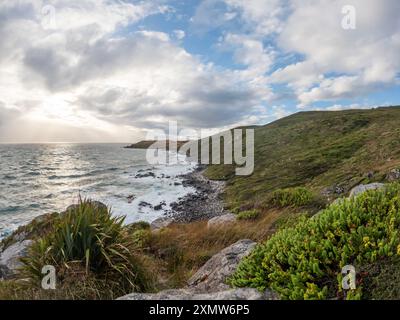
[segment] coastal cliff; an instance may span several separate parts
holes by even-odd
[[[255,172],[247,178],[235,176],[231,166],[212,165],[196,173],[202,182],[194,182],[187,178],[185,183],[193,184],[197,191],[193,198],[184,199],[175,206],[180,213],[170,219],[151,225],[142,222],[126,225],[112,216],[107,208],[89,201],[84,201],[59,214],[47,215],[18,230],[2,242],[0,260],[4,280],[0,282],[0,298],[41,298],[98,299],[104,298],[145,299],[192,298],[198,295],[211,298],[216,297],[270,299],[400,299],[400,286],[395,284],[400,264],[400,241],[397,236],[400,226],[400,132],[397,127],[400,120],[400,108],[379,108],[374,110],[356,110],[337,112],[307,112],[294,115],[265,126],[255,128]],[[52,293],[41,290],[37,285],[38,266],[50,262],[55,263],[60,276],[60,288]],[[350,291],[342,291],[340,271],[342,265],[352,265],[357,271],[360,286]],[[89,239],[97,239],[82,250],[82,235],[89,235]],[[28,290],[17,281],[20,277],[34,281]],[[109,286],[103,277],[105,272],[110,272],[116,285]],[[122,247],[127,248],[121,262],[118,249]],[[17,261],[23,271],[11,272]],[[122,275],[111,273],[115,266],[121,269]],[[64,232],[71,225],[80,227],[74,231]],[[235,257],[230,265],[227,257]],[[91,252],[103,252],[98,257]],[[112,251],[97,250],[111,247]],[[46,253],[50,243],[52,249]]]

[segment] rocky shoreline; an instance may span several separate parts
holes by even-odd
[[[172,211],[166,215],[175,222],[186,223],[197,221],[208,220],[214,217],[224,215],[228,213],[224,208],[222,199],[222,195],[226,182],[210,180],[205,177],[204,172],[207,166],[199,165],[193,172],[180,176],[183,180],[182,184],[186,187],[191,187],[196,189],[196,192],[189,194],[171,205]]]

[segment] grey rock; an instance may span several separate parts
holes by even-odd
[[[0,278],[7,279],[11,278],[16,275],[17,270],[21,265],[20,258],[27,256],[29,246],[32,244],[32,240],[23,240],[25,241],[18,242],[6,248],[0,255]]]
[[[275,294],[268,290],[263,293],[255,289],[251,288],[242,288],[238,289],[233,289],[216,292],[208,293],[196,293],[191,290],[185,289],[167,290],[154,294],[149,294],[133,293],[119,298],[116,300],[277,300],[278,298]]]
[[[218,227],[218,226],[230,224],[236,222],[236,215],[235,215],[231,213],[215,217],[209,220],[207,226],[209,228]]]
[[[101,202],[97,201],[91,201],[91,202],[96,208],[101,209],[108,209],[106,205]],[[68,212],[69,211],[77,209],[79,206],[79,204],[75,204],[68,206],[64,213]]]
[[[155,206],[154,205],[154,210],[158,211],[161,210],[162,210],[163,206],[167,205],[166,204],[166,202],[164,201],[159,204]]]
[[[152,208],[153,206],[149,203],[145,201],[141,201],[139,204],[139,207],[147,207]]]
[[[235,271],[241,259],[248,255],[257,244],[251,240],[241,240],[224,249],[215,255],[188,280],[188,287],[199,293],[223,291],[228,290],[230,287],[225,283],[228,277],[230,277]]]
[[[168,217],[163,217],[155,220],[150,224],[151,230],[155,231],[166,227],[175,221],[172,218]]]
[[[232,289],[224,283],[228,277],[235,271],[240,260],[250,253],[256,243],[250,240],[241,240],[236,243],[226,248],[219,253],[215,255],[189,280],[186,288],[171,290],[165,290],[158,293],[152,294],[133,293],[119,298],[118,300],[279,300],[278,296],[273,292],[269,290],[262,292],[252,288],[242,288]]]
[[[350,192],[350,197],[358,196],[359,195],[369,190],[376,190],[381,189],[385,187],[385,184],[379,183],[370,183],[372,184],[361,185],[354,187]]]
[[[387,180],[390,182],[396,181],[400,180],[400,169],[392,169],[387,176]]]

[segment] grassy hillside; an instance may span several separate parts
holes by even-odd
[[[234,170],[233,166],[214,165],[209,167],[206,173],[209,178],[227,180],[227,185],[225,197],[227,205],[231,208],[259,206],[263,206],[273,191],[277,189],[300,186],[306,187],[318,194],[323,194],[330,200],[347,193],[352,187],[361,183],[380,181],[385,180],[387,174],[391,169],[400,167],[400,107],[388,107],[371,110],[354,110],[331,112],[301,112],[267,125],[255,128],[255,169],[253,175],[246,177],[234,175]]]
[[[217,228],[207,228],[207,221],[171,225],[158,232],[152,232],[145,222],[123,227],[122,220],[112,218],[109,210],[86,201],[65,214],[48,215],[18,230],[0,245],[6,247],[19,240],[21,234],[35,241],[17,278],[0,282],[0,299],[112,299],[135,290],[147,292],[183,287],[188,279],[214,254],[241,239],[252,239],[260,244],[251,256],[243,261],[237,272],[229,281],[233,286],[249,286],[261,289],[271,288],[287,299],[343,299],[347,298],[378,299],[400,299],[400,293],[400,244],[398,233],[400,226],[400,183],[390,184],[386,190],[368,192],[360,197],[345,200],[326,206],[336,198],[346,196],[353,186],[363,183],[388,180],[388,173],[393,169],[400,169],[400,107],[333,112],[302,112],[261,127],[255,127],[255,169],[253,175],[246,177],[234,175],[234,166],[213,165],[208,167],[206,173],[210,178],[226,180],[225,202],[239,216],[234,224],[221,225]],[[39,266],[50,263],[56,266],[61,275],[57,290],[43,291],[38,284]],[[347,264],[354,264],[358,272],[359,288],[347,294],[340,290],[340,269]]]

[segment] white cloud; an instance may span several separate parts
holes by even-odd
[[[136,132],[146,129],[164,126],[168,120],[177,120],[187,127],[207,127],[228,126],[246,119],[269,92],[255,84],[243,81],[242,75],[229,70],[222,70],[203,62],[197,57],[190,54],[164,32],[145,30],[127,33],[119,33],[120,28],[139,21],[144,17],[162,11],[159,6],[146,2],[131,3],[118,1],[106,1],[96,2],[91,0],[68,2],[59,0],[52,2],[56,8],[57,29],[44,30],[37,16],[41,14],[42,1],[37,1],[20,12],[10,2],[7,11],[1,11],[8,18],[11,12],[15,13],[12,18],[0,25],[0,33],[12,25],[19,31],[12,34],[16,44],[4,51],[4,63],[0,63],[1,72],[8,75],[7,79],[0,78],[0,95],[6,106],[25,113],[20,125],[31,122],[31,128],[24,131],[31,137],[39,137],[31,133],[47,123],[53,137],[59,137],[55,130],[73,135],[88,135],[80,138],[90,141],[93,137],[86,134],[91,126],[103,131],[108,140],[116,140],[115,134],[124,140],[129,140],[131,134],[127,128],[136,128]],[[240,58],[247,64],[254,64],[257,60],[244,52]],[[174,35],[182,40],[185,34],[182,30],[178,30]],[[16,132],[8,125],[9,135],[16,136]],[[83,130],[65,130],[72,127]],[[29,26],[29,36],[24,36]],[[6,114],[1,106],[1,115]]]
[[[231,10],[238,10],[244,22],[258,35],[265,36],[274,33],[278,33],[282,30],[283,24],[282,19],[286,12],[286,0],[224,0],[225,2]]]
[[[266,49],[262,41],[253,38],[248,36],[235,34],[227,34],[224,39],[223,43],[221,45],[225,47],[232,47],[234,53],[234,57],[237,63],[244,65],[248,67],[244,73],[249,77],[253,77],[262,76],[269,70],[272,65],[274,61],[274,51]]]
[[[300,102],[308,104],[320,100],[338,99],[352,96],[357,97],[379,83],[393,83],[400,70],[400,44],[399,40],[400,23],[397,14],[400,10],[400,2],[395,0],[353,0],[351,4],[356,8],[357,26],[355,30],[346,30],[342,28],[341,21],[343,17],[341,8],[349,2],[344,0],[328,1],[304,1],[292,0],[292,12],[279,36],[278,45],[286,51],[304,55],[304,62],[291,65],[274,74],[272,78],[276,81],[291,80],[291,84],[307,92],[297,91]],[[331,73],[337,73],[337,77],[320,77]],[[305,74],[301,71],[310,71]]]
[[[233,13],[243,22],[242,28],[233,32],[228,22],[222,18],[210,26],[224,26],[229,30],[225,36],[224,45],[231,45],[237,61],[248,66],[246,72],[253,76],[263,74],[275,63],[279,62],[283,65],[269,76],[262,76],[264,85],[277,83],[284,84],[297,95],[300,105],[308,104],[321,100],[332,100],[344,98],[356,98],[377,87],[395,83],[400,71],[400,20],[398,16],[400,5],[399,0],[354,0],[350,3],[345,0],[216,0],[212,2],[214,8],[227,13]],[[351,4],[356,10],[356,30],[346,30],[342,28],[343,6]],[[289,64],[283,61],[289,54],[297,57]],[[266,55],[265,43],[269,43],[268,51],[278,53],[271,56]],[[225,8],[220,4],[225,4]]]
[[[154,15],[166,15],[166,22],[174,14],[180,14],[167,5],[168,0],[137,1],[121,0],[2,0],[0,7],[0,133],[6,137],[5,127],[15,135],[17,126],[27,127],[26,133],[33,137],[32,128],[39,129],[46,123],[55,137],[57,128],[65,134],[68,130],[89,136],[90,127],[95,127],[111,140],[116,140],[142,130],[162,126],[170,119],[181,121],[185,126],[214,128],[270,120],[287,114],[288,110],[276,100],[294,98],[300,107],[311,107],[316,101],[332,101],[333,108],[338,108],[336,101],[345,98],[361,98],[378,89],[398,83],[400,67],[400,22],[398,15],[400,4],[399,0],[353,0],[357,15],[357,30],[344,30],[341,26],[342,14],[341,7],[349,1],[338,0],[204,0],[197,7],[189,30],[174,29],[164,32],[149,30],[141,24],[145,18]],[[181,46],[189,41],[203,41],[201,33],[219,28],[217,47],[232,55],[232,59],[238,66],[214,65],[208,57],[196,56]],[[51,4],[55,9],[54,17],[42,9]],[[48,25],[49,18],[54,18],[55,25]],[[265,107],[273,103],[279,106]]]

